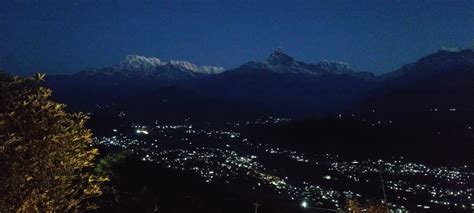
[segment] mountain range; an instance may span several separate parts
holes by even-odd
[[[198,108],[211,108],[222,109],[245,105],[250,109],[259,109],[259,113],[271,115],[294,117],[321,116],[333,113],[355,110],[360,111],[368,111],[375,107],[396,111],[395,106],[405,110],[410,107],[424,110],[431,107],[451,107],[455,105],[460,108],[473,109],[472,101],[466,100],[474,94],[474,53],[472,49],[452,50],[441,50],[406,65],[395,71],[377,76],[372,73],[353,70],[347,63],[337,61],[325,60],[315,64],[301,62],[296,60],[278,48],[264,61],[251,61],[235,68],[226,70],[222,67],[206,66],[199,66],[186,61],[163,61],[158,58],[130,55],[117,64],[107,67],[82,71],[71,75],[49,76],[47,83],[56,93],[57,98],[80,110],[93,111],[97,105],[114,105],[116,110],[129,109],[131,114],[154,114],[159,117],[164,114],[185,114],[192,117],[191,111],[199,112]],[[138,108],[129,106],[146,99],[149,105]],[[167,100],[172,98],[175,102]]]
[[[144,79],[162,80],[167,81],[189,79],[204,75],[215,74],[221,73],[225,70],[223,67],[205,66],[199,66],[187,61],[172,60],[168,61],[163,61],[158,58],[152,57],[147,57],[136,55],[127,55],[124,60],[123,60],[117,64],[111,66],[98,69],[91,69],[79,72],[75,76],[88,76],[93,78],[102,77],[120,79],[131,79],[135,80]]]
[[[80,77],[102,78],[107,77],[111,79],[118,79],[123,80],[127,79],[136,81],[146,79],[157,81],[175,81],[201,77],[207,75],[214,75],[222,73],[226,71],[224,67],[208,66],[199,66],[190,62],[177,60],[163,61],[155,57],[148,57],[136,55],[128,55],[121,61],[114,65],[97,69],[89,69],[73,74],[73,76]],[[238,69],[226,70],[229,71],[248,69],[261,69],[279,73],[285,73],[304,74],[316,76],[336,74],[344,74],[365,77],[375,77],[371,72],[355,72],[346,62],[324,60],[316,64],[308,64],[294,59],[285,53],[281,48],[276,48],[265,61],[261,62],[257,61],[253,61],[243,64]]]

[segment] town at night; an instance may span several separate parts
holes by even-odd
[[[474,213],[474,0],[116,0],[12,0],[0,2],[0,176],[0,213],[311,213],[321,212],[356,213]]]

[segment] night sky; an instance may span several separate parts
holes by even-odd
[[[348,62],[356,69],[382,73],[394,70],[442,47],[467,47],[474,43],[474,0],[379,1],[328,1],[294,0],[288,1],[264,0],[246,1],[242,0],[230,1],[187,0],[181,1],[135,0],[131,1],[119,0],[0,0],[0,68],[18,74],[26,74],[38,71],[50,73],[69,73],[92,67],[100,67],[116,63],[128,54],[135,54],[158,57],[165,60],[174,59],[187,60],[200,65],[214,65],[232,68],[251,60],[264,60],[275,47],[282,47],[290,55],[302,61],[315,63],[323,59],[334,59]]]

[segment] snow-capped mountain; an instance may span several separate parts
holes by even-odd
[[[142,56],[136,55],[127,55],[124,60],[123,60],[113,67],[118,70],[139,71],[146,71],[144,72],[154,71],[157,67],[162,66],[164,65],[164,61],[163,63],[159,58],[151,57],[150,58]]]
[[[103,76],[125,78],[129,77],[166,80],[179,80],[188,79],[202,75],[218,74],[226,70],[222,67],[208,66],[199,66],[190,62],[177,60],[163,61],[161,59],[154,57],[148,57],[136,55],[127,55],[124,59],[117,64],[111,66],[98,69],[92,69],[84,71],[78,73],[78,75],[95,76]]]
[[[169,65],[174,67],[178,69],[187,70],[189,70],[196,73],[209,74],[217,74],[225,71],[226,70],[222,67],[208,66],[198,66],[189,62],[185,61],[182,61],[172,60],[169,62],[164,62],[164,64],[165,66],[169,64]]]
[[[124,70],[139,71],[155,71],[161,67],[167,66],[172,67],[179,70],[186,71],[190,71],[195,73],[206,74],[217,74],[226,70],[222,67],[208,66],[199,66],[187,61],[171,60],[167,62],[154,57],[147,57],[136,55],[127,55],[125,59],[115,66],[118,69]]]
[[[47,84],[55,90],[57,95],[72,99],[63,101],[72,105],[81,105],[94,106],[98,103],[108,104],[117,99],[128,97],[166,87],[178,88],[195,92],[197,96],[230,102],[243,102],[282,115],[299,116],[340,112],[357,105],[363,105],[370,109],[377,108],[381,113],[383,108],[398,112],[435,107],[454,107],[458,110],[471,109],[474,103],[467,101],[472,99],[474,80],[474,51],[470,49],[456,50],[442,50],[426,56],[415,62],[404,66],[397,71],[381,76],[375,76],[369,72],[355,72],[347,63],[324,60],[315,64],[311,64],[298,61],[289,56],[280,49],[276,49],[266,60],[249,62],[234,69],[223,72],[224,68],[208,66],[200,66],[184,61],[163,61],[158,58],[129,55],[121,62],[106,68],[84,71],[74,75],[50,76]],[[392,106],[398,106],[395,110]],[[370,100],[366,100],[370,95]]]
[[[347,63],[333,60],[324,60],[316,64],[309,64],[296,60],[290,56],[285,53],[281,48],[276,48],[266,60],[262,62],[252,61],[242,65],[242,68],[254,68],[263,69],[275,72],[282,73],[295,73],[315,75],[334,74],[349,74],[358,75],[359,73],[365,75],[368,73],[364,72],[355,72]]]
[[[252,61],[217,75],[210,75],[182,86],[187,87],[194,91],[198,91],[204,95],[213,97],[217,99],[225,99],[230,101],[239,100],[267,108],[274,112],[302,115],[306,113],[324,114],[336,110],[340,110],[344,107],[358,103],[373,85],[373,73],[356,72],[351,69],[347,63],[325,60],[316,64],[309,64],[295,60],[278,47],[264,62]]]

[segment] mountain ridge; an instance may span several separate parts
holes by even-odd
[[[396,111],[430,107],[437,105],[458,105],[470,94],[474,94],[474,54],[472,50],[463,50],[455,51],[441,50],[423,57],[416,61],[403,66],[398,70],[386,75],[377,76],[368,72],[353,71],[347,63],[324,60],[316,64],[301,63],[288,55],[281,49],[277,49],[264,61],[250,61],[236,68],[213,74],[195,73],[185,64],[178,70],[174,65],[183,65],[179,63],[166,63],[157,58],[149,58],[137,56],[129,56],[129,60],[120,66],[138,68],[134,71],[114,73],[114,68],[93,71],[90,76],[85,72],[67,76],[50,76],[48,83],[61,96],[71,100],[70,93],[85,94],[79,103],[91,105],[112,103],[119,99],[129,99],[142,93],[168,86],[174,86],[195,92],[197,96],[223,100],[227,103],[242,101],[287,116],[322,116],[337,112],[341,112],[363,106],[370,110],[374,106],[390,108],[389,103],[394,104],[398,101],[407,102],[399,105],[401,109],[390,109]],[[410,94],[408,99],[399,99],[397,94]],[[160,70],[152,69],[157,66]],[[442,100],[436,101],[438,96]]]
[[[123,60],[116,64],[101,68],[95,68],[81,71],[72,75],[83,76],[87,76],[91,77],[96,76],[102,76],[122,78],[147,78],[163,80],[171,80],[188,79],[203,75],[217,74],[226,70],[222,67],[210,66],[199,66],[190,62],[178,60],[162,61],[161,59],[154,57],[148,57],[137,55],[127,55]]]
[[[213,75],[220,74],[224,72],[238,70],[244,68],[253,68],[264,69],[278,73],[291,73],[306,74],[316,76],[337,74],[338,75],[343,74],[348,75],[352,75],[365,78],[372,78],[376,77],[373,73],[356,71],[351,68],[348,63],[334,60],[323,60],[315,64],[298,61],[284,52],[282,48],[276,48],[265,61],[250,61],[232,69],[226,69],[222,67],[205,65],[199,66],[188,61],[174,60],[164,61],[156,57],[148,57],[137,55],[128,55],[121,61],[113,65],[100,68],[93,68],[77,72],[71,75],[94,77],[92,76],[99,76],[124,79],[129,78],[148,78],[158,80],[185,80],[207,75]]]
[[[351,75],[359,77],[368,78],[372,78],[376,76],[370,72],[357,71],[353,70],[348,63],[335,60],[329,60],[325,59],[315,64],[302,62],[296,60],[292,57],[286,54],[281,48],[276,48],[265,61],[252,61],[245,63],[238,67],[227,71],[240,70],[248,68],[255,69],[264,69],[278,73],[287,73],[306,74],[315,76],[330,75]]]

